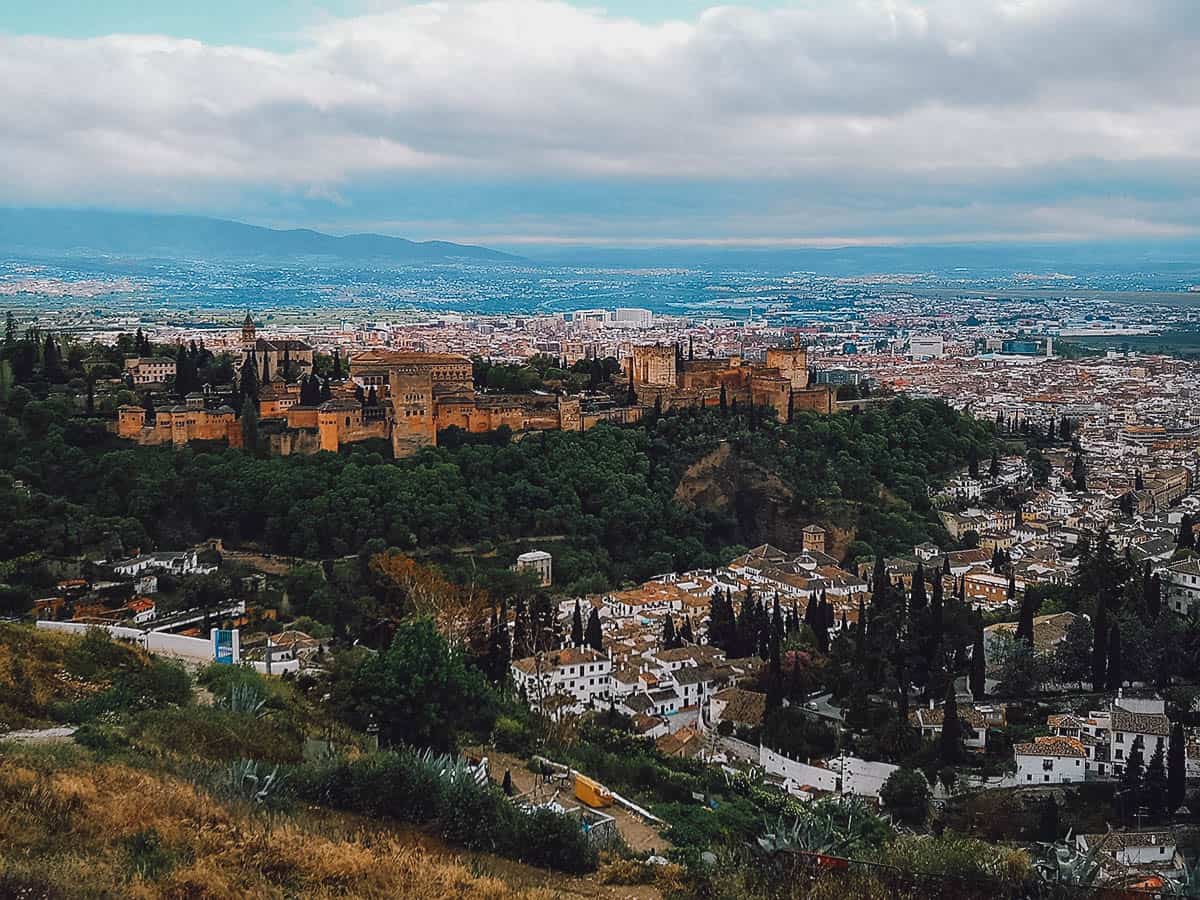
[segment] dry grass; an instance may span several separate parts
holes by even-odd
[[[66,671],[67,660],[72,649],[78,646],[80,638],[70,635],[39,630],[30,627],[0,622],[0,733],[6,730],[46,725],[49,708],[56,703],[75,701],[103,689],[106,685],[92,682]],[[129,647],[127,652],[131,660],[146,657],[142,651]]]
[[[549,891],[512,888],[499,878],[477,875],[457,860],[391,834],[363,831],[341,835],[327,824],[288,818],[272,822],[252,811],[226,806],[187,782],[118,765],[81,762],[70,769],[36,756],[10,755],[0,759],[0,895],[25,893],[29,897],[255,898],[288,896],[492,900],[550,900]]]

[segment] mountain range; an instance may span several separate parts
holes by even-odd
[[[0,246],[9,252],[22,251],[37,253],[94,252],[139,256],[277,258],[312,256],[411,263],[469,261],[496,263],[520,261],[520,257],[482,247],[441,241],[417,242],[398,237],[367,233],[336,236],[309,229],[274,229],[228,220],[194,216],[86,210],[4,208],[0,210]]]

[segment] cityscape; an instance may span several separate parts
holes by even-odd
[[[6,100],[38,111],[0,143],[0,601],[0,898],[300,897],[729,900],[868,898],[1159,898],[1200,896],[1200,259],[1195,199],[1195,17],[1179,4],[865,2],[843,8],[802,0],[728,6],[503,0],[236,8],[221,1],[201,20],[182,6],[0,10]],[[1095,48],[1086,58],[1062,46],[1069,33]]]

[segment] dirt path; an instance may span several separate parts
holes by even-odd
[[[663,854],[673,845],[660,834],[657,826],[622,808],[615,806],[603,810],[607,814],[612,815],[622,837],[630,848],[636,852],[651,852]],[[498,783],[502,781],[505,771],[510,771],[515,789],[520,794],[536,789],[538,779],[526,766],[526,761],[513,755],[489,750],[485,748],[475,748],[470,752],[489,756],[491,775]],[[560,793],[559,802],[575,803],[573,796],[563,797]],[[542,786],[548,801],[554,789]]]

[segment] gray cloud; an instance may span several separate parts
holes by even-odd
[[[85,40],[0,36],[0,103],[9,113],[0,136],[0,199],[22,202],[191,203],[252,188],[296,191],[337,199],[359,179],[413,176],[696,179],[803,179],[852,186],[861,179],[1001,190],[1028,172],[1095,162],[1195,175],[1200,147],[1200,5],[1190,0],[848,0],[772,12],[713,7],[691,22],[644,25],[546,0],[480,0],[423,4],[321,25],[293,52],[279,53],[156,37],[114,36]],[[1140,231],[1175,227],[1114,210],[1090,215]],[[1048,204],[1025,202],[1030,214]]]

